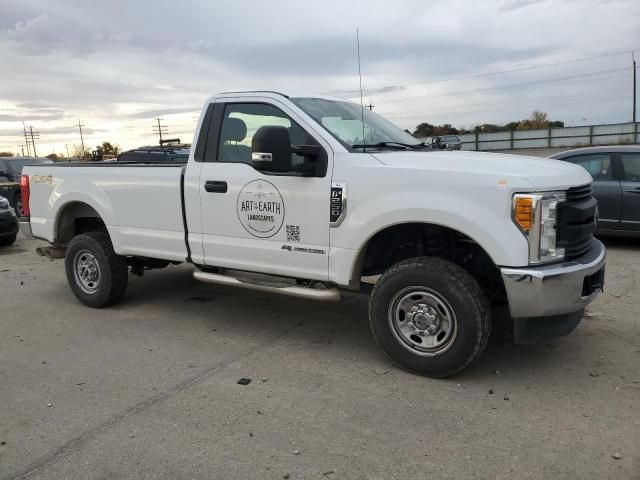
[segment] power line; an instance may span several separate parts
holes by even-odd
[[[390,103],[430,98],[478,93],[482,93],[490,91],[533,85],[538,84],[543,84],[582,78],[589,78],[601,75],[605,75],[622,71],[631,70],[633,67],[624,67],[620,68],[581,74],[565,77],[559,77],[512,84],[501,85],[493,87],[489,87],[440,93],[417,96],[398,98],[393,98],[379,101],[379,103]]]
[[[23,133],[25,141],[25,144],[27,148],[27,155],[30,156],[31,156],[30,149],[27,132],[25,124],[23,120]]]
[[[562,65],[587,61],[615,56],[632,53],[639,50],[627,50],[623,51],[612,52],[600,55],[562,61],[544,64],[538,64],[525,67],[511,69],[499,71],[475,74],[463,76],[445,78],[416,83],[396,85],[394,87],[399,89],[408,87],[426,85],[445,82],[486,77],[531,70],[543,68],[547,68]]]
[[[79,119],[78,122],[77,126],[78,126],[81,139],[81,141],[82,155],[81,160],[84,161],[85,153],[85,149],[83,137],[82,127],[84,126]]]
[[[631,54],[632,58],[633,74],[633,93],[632,97],[633,105],[633,123],[636,123],[636,65],[634,53],[632,50]]]
[[[456,111],[455,108],[484,107],[493,107],[503,105],[526,105],[537,102],[542,103],[552,101],[577,100],[607,98],[613,93],[620,95],[627,90],[621,87],[620,89],[592,92],[587,91],[571,95],[564,94],[537,96],[520,97],[514,100],[492,101],[486,101],[470,103],[466,102],[454,105],[448,104],[444,110],[433,110],[429,107],[425,112],[429,115],[433,113],[446,113]],[[382,114],[388,117],[392,115],[397,118],[412,116],[413,114],[407,114],[407,109],[398,109],[400,110],[384,111]]]
[[[515,104],[510,102],[494,105],[505,105],[505,108],[485,108],[473,110],[451,110],[429,111],[427,115],[444,115],[448,117],[464,115],[476,113],[494,112],[511,111],[526,108],[546,108],[545,100],[530,100],[532,102]],[[616,95],[604,95],[590,98],[586,98],[563,101],[553,101],[552,106],[586,104],[608,100],[618,99],[622,100],[627,96],[619,91]],[[421,114],[391,114],[387,113],[385,118],[394,119],[409,118],[425,116]]]
[[[35,133],[33,130],[33,126],[29,126],[29,130],[25,130],[25,133],[27,141],[27,146],[30,139],[31,143],[31,144],[33,148],[33,155],[37,157],[36,149],[35,140],[40,138],[40,132],[36,131]]]
[[[167,135],[168,133],[168,128],[167,126],[162,124],[163,119],[159,118],[161,117],[156,117],[157,125],[153,126],[153,133],[159,135],[159,144],[162,145],[163,139],[163,134]]]

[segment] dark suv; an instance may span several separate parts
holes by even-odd
[[[1,196],[0,197],[0,246],[10,245],[14,243],[16,239],[18,231],[18,223],[16,215],[14,211],[10,206],[8,200]]]
[[[152,146],[142,147],[124,152],[119,155],[116,160],[117,162],[140,163],[186,163],[189,156],[190,148],[190,144],[180,144],[176,145]]]
[[[2,157],[0,160],[0,183],[15,183],[16,185],[11,188],[11,194],[8,196],[8,190],[3,189],[2,193],[9,201],[11,205],[18,212],[18,216],[22,214],[22,204],[19,187],[22,168],[27,165],[37,165],[49,163],[53,163],[51,159],[35,157]]]

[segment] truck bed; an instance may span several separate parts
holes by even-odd
[[[116,252],[121,255],[133,255],[178,261],[183,261],[187,255],[184,234],[181,188],[181,179],[184,166],[179,164],[150,164],[105,162],[101,163],[64,163],[25,167],[23,172],[30,175],[31,207],[31,228],[35,236],[53,241],[56,236],[54,229],[55,219],[68,208],[74,208],[74,203],[82,202],[92,207],[104,221],[109,233]]]

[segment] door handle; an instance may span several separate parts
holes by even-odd
[[[227,193],[227,181],[213,181],[209,180],[205,182],[204,188],[207,192],[214,193]]]

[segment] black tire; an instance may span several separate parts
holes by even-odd
[[[13,235],[0,238],[0,246],[9,246],[16,242],[17,237],[17,233]]]
[[[128,282],[128,268],[125,257],[119,256],[114,252],[111,242],[107,233],[101,232],[90,232],[74,237],[69,244],[65,256],[65,270],[68,282],[73,292],[82,303],[90,307],[99,308],[111,305],[119,301],[123,296],[126,290]]]
[[[483,352],[487,344],[491,330],[490,307],[482,289],[468,272],[451,262],[436,257],[420,257],[403,261],[393,266],[382,275],[376,284],[370,298],[369,307],[370,324],[374,337],[389,357],[406,369],[431,377],[446,377],[454,375],[471,365]]]

